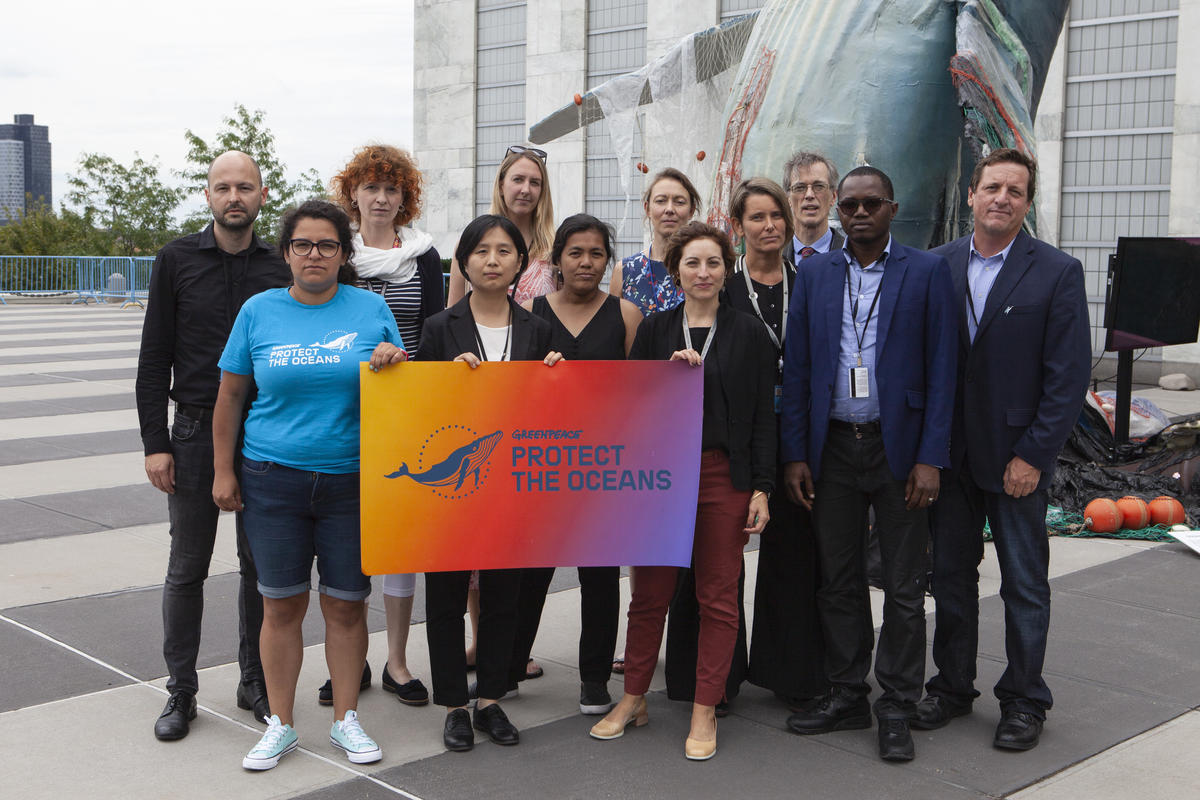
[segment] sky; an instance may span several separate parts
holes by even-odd
[[[169,177],[185,166],[187,128],[209,141],[237,103],[265,111],[266,125],[276,137],[276,153],[292,177],[314,167],[326,181],[344,165],[355,148],[371,140],[412,149],[413,0],[341,0],[334,2],[267,0],[203,3],[55,0],[31,0],[6,6],[0,33],[0,122],[11,122],[13,114],[35,114],[35,124],[48,125],[52,151],[54,207],[62,207],[68,180],[83,153],[102,152],[123,163],[157,156]],[[197,207],[203,199],[196,196],[187,205]]]

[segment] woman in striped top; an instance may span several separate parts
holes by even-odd
[[[446,307],[441,260],[430,235],[411,226],[420,210],[422,176],[410,154],[389,145],[371,144],[357,150],[345,168],[332,181],[333,194],[357,227],[351,262],[358,275],[357,285],[382,296],[395,318],[406,350],[414,353],[420,345],[425,320]],[[405,659],[415,586],[415,575],[388,575],[382,580],[387,624],[388,659],[383,669],[382,686],[407,705],[426,705],[429,697],[426,687],[409,670]],[[370,669],[364,665],[363,688],[370,684]],[[324,686],[318,700],[325,703]]]

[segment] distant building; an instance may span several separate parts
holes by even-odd
[[[51,148],[47,126],[34,124],[34,116],[30,114],[15,114],[13,124],[0,124],[0,218],[6,223],[9,214],[15,216],[16,209],[31,210],[29,206],[52,205]],[[18,175],[21,182],[16,202],[11,201],[11,193],[18,180]]]

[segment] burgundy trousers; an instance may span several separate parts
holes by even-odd
[[[751,492],[735,490],[731,482],[728,456],[721,450],[709,450],[702,453],[693,554],[697,600],[700,610],[695,703],[714,707],[723,699],[738,629],[737,589],[744,547],[748,540],[745,528]],[[656,665],[662,639],[666,614],[674,593],[679,570],[675,567],[635,567],[633,595],[629,606],[624,678],[626,694],[642,695],[647,692]]]

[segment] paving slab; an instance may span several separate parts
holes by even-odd
[[[36,471],[23,465],[0,466],[0,497],[20,498],[89,490],[105,489],[146,483],[143,453],[126,451],[121,453],[60,459],[41,463]]]
[[[0,419],[68,414],[83,412],[135,409],[135,399],[132,393],[116,387],[113,392],[108,394],[57,399],[36,399],[8,402],[0,402]],[[51,384],[48,388],[76,385],[95,387],[105,384]],[[18,388],[44,388],[42,387],[14,387]],[[0,393],[7,391],[0,388]]]
[[[23,629],[9,621],[0,619],[0,652],[4,653],[4,678],[0,683],[0,712],[37,705],[66,697],[100,691],[127,684],[131,682],[114,672]]]
[[[141,456],[139,431],[134,429],[56,436],[36,437],[0,440],[0,466],[19,464],[34,464],[39,462],[88,455],[98,455],[131,452],[131,446],[137,449],[137,456]],[[47,419],[63,419],[66,415]]]
[[[10,543],[44,538],[64,536],[102,530],[106,527],[92,520],[46,508],[21,499],[0,499],[0,546]]]
[[[21,374],[23,375],[12,375],[0,376],[0,387],[9,387],[51,383],[58,383],[69,382],[73,379],[67,377],[39,374],[40,375]]]
[[[137,367],[137,357],[117,357],[115,358],[57,361],[38,358],[31,362],[0,364],[0,375],[24,374],[31,372],[40,372],[67,373],[81,370]]]
[[[144,472],[140,483],[102,488],[27,497],[10,501],[0,500],[0,504],[19,503],[41,511],[28,513],[28,520],[22,528],[6,520],[0,527],[0,537],[7,536],[7,541],[12,541],[83,532],[87,530],[114,529],[167,521],[167,505],[164,494],[144,481]],[[54,526],[62,524],[61,516],[67,516],[81,521],[76,529],[59,531]],[[51,512],[60,516],[48,515],[40,512]],[[0,467],[1,471],[16,467]]]

